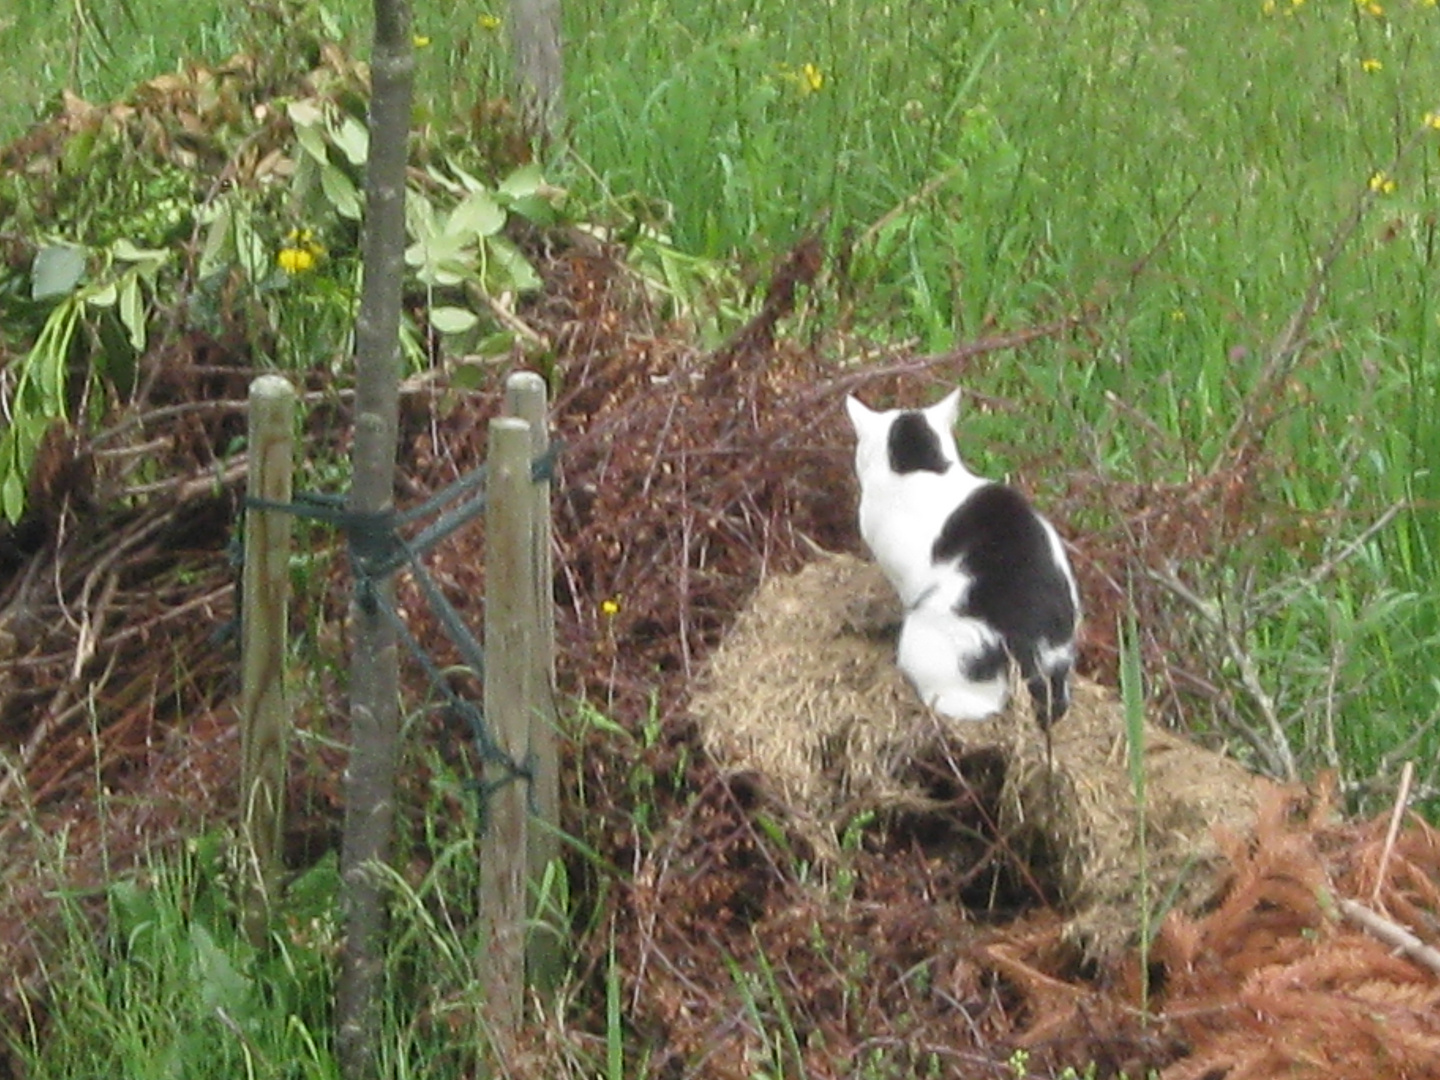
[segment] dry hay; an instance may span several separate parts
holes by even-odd
[[[793,575],[771,577],[758,591],[714,656],[691,706],[708,753],[727,771],[757,773],[833,857],[837,832],[861,809],[914,808],[930,801],[915,764],[924,759],[960,760],[998,751],[1005,764],[1005,782],[995,814],[1011,848],[1029,851],[1033,873],[1047,879],[1074,917],[1071,931],[1096,952],[1110,952],[1130,938],[1140,906],[1139,813],[1129,772],[1123,709],[1113,692],[1080,678],[1071,708],[1046,743],[1021,693],[1003,717],[980,723],[946,723],[923,708],[894,664],[894,638],[901,612],[879,569],[852,556],[826,556]],[[1194,911],[1213,897],[1223,857],[1212,831],[1249,834],[1264,782],[1228,759],[1146,724],[1146,866],[1152,903],[1173,897],[1182,909]]]

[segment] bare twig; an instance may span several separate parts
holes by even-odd
[[[908,195],[869,225],[861,234],[856,242],[856,247],[868,247],[888,225],[910,210],[928,199],[953,179],[964,171],[966,165],[962,162],[940,172],[924,183],[920,188]]]
[[[1254,660],[1226,621],[1215,603],[1204,601],[1172,571],[1147,568],[1146,575],[1192,608],[1215,635],[1239,670],[1242,684],[1260,712],[1269,731],[1269,741],[1259,739],[1254,732],[1248,731],[1257,750],[1265,756],[1271,769],[1287,781],[1294,781],[1298,776],[1298,767],[1283,727],[1278,718],[1273,697],[1265,688]]]
[[[1299,594],[1318,585],[1335,573],[1338,568],[1357,553],[1372,539],[1389,525],[1399,513],[1412,507],[1410,500],[1401,500],[1393,503],[1374,521],[1336,553],[1314,568],[1298,581],[1272,590],[1276,598],[1268,603],[1259,604],[1258,609],[1268,614],[1281,610],[1291,604]]]
[[[1440,950],[1426,944],[1402,926],[1376,913],[1358,902],[1341,897],[1337,902],[1339,908],[1345,915],[1372,936],[1440,976]]]
[[[1056,337],[1093,322],[1096,312],[1088,310],[1040,325],[969,341],[940,353],[927,354],[884,366],[856,370],[829,380],[817,388],[812,397],[830,398],[841,392],[849,392],[864,384],[895,376],[912,376],[926,374],[936,369],[963,363],[975,357],[993,352],[1017,349],[1045,339]]]
[[[487,291],[477,286],[472,286],[467,290],[470,296],[484,304],[499,323],[529,345],[540,348],[549,348],[551,343],[547,337],[519,317],[516,313]]]
[[[1413,762],[1407,760],[1403,766],[1395,801],[1390,818],[1371,896],[1371,904],[1380,905],[1380,895],[1401,822],[1408,802],[1414,774]]]

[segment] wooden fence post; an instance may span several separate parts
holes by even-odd
[[[242,757],[241,786],[241,834],[248,879],[244,902],[244,927],[252,943],[261,944],[267,935],[270,905],[282,858],[288,742],[290,722],[284,684],[292,518],[287,512],[252,510],[245,513],[241,624],[242,678],[240,709]],[[252,381],[249,392],[248,471],[247,492],[253,497],[287,503],[291,500],[295,390],[285,378],[265,374]]]
[[[533,483],[531,488],[533,556],[530,569],[535,597],[536,635],[527,667],[530,680],[528,736],[529,757],[532,764],[531,798],[534,815],[528,834],[529,930],[526,946],[526,970],[528,985],[545,995],[557,989],[565,971],[563,920],[566,914],[557,901],[560,844],[558,723],[555,702],[555,618],[552,579],[550,485],[549,479]],[[543,376],[524,370],[510,375],[506,382],[505,412],[529,423],[532,459],[545,454],[549,447],[547,388]]]
[[[534,681],[528,670],[534,646],[536,616],[533,580],[533,495],[530,477],[531,437],[528,422],[499,416],[490,422],[487,464],[485,646],[484,713],[497,749],[519,764],[526,761]],[[526,782],[518,779],[490,791],[485,809],[485,826],[480,845],[480,897],[488,1012],[498,1033],[514,1033],[523,1015],[527,876],[528,793]],[[485,762],[486,781],[506,778],[502,766]]]

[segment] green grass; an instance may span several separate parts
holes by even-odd
[[[340,878],[334,852],[287,882],[274,910],[269,939],[258,949],[245,935],[239,903],[240,873],[236,838],[217,832],[194,839],[182,850],[154,851],[95,891],[74,892],[63,836],[49,843],[29,874],[53,892],[43,931],[43,976],[28,989],[18,981],[7,988],[25,1020],[11,1028],[0,1017],[0,1054],[22,1065],[27,1080],[88,1080],[95,1077],[331,1080],[341,1075],[331,1044],[333,981],[341,945]],[[476,911],[479,896],[478,825],[473,792],[432,756],[434,804],[426,808],[415,859],[397,858],[406,871],[386,871],[391,917],[385,947],[380,1069],[395,1078],[480,1076],[487,1060],[483,946]],[[598,1075],[598,1062],[572,1058],[564,1075]],[[619,1020],[608,1037],[618,1047]]]
[[[1165,2],[943,4],[841,0],[825,5],[696,3],[681,10],[630,0],[610,0],[570,11],[573,148],[615,193],[634,190],[669,201],[668,227],[684,249],[764,264],[810,227],[861,240],[851,259],[859,301],[849,332],[938,350],[991,329],[1033,324],[1094,302],[1104,309],[1088,339],[1055,341],[972,364],[965,377],[975,389],[1020,399],[1028,414],[968,417],[962,443],[988,469],[1057,458],[1144,483],[1185,482],[1251,437],[1274,468],[1262,500],[1285,510],[1290,526],[1179,572],[1206,596],[1255,613],[1236,620],[1236,644],[1254,660],[1306,765],[1327,760],[1320,728],[1333,729],[1338,760],[1362,776],[1436,708],[1430,660],[1440,629],[1436,595],[1437,407],[1435,204],[1440,197],[1440,133],[1424,123],[1440,104],[1431,74],[1440,64],[1440,10],[1422,0],[1363,6],[1348,2],[1211,5]],[[1317,265],[1363,199],[1371,200],[1358,228],[1323,275],[1323,290],[1302,349],[1272,385],[1265,378],[1273,344],[1317,277]],[[1398,500],[1414,503],[1320,582],[1302,580]],[[807,63],[824,76],[818,87],[796,79]]]
[[[292,885],[285,915],[267,951],[254,949],[240,932],[223,837],[213,835],[194,840],[188,850],[168,858],[154,857],[136,872],[114,878],[97,897],[61,893],[46,962],[47,996],[21,999],[30,1010],[30,1027],[0,1033],[25,1065],[26,1075],[34,1078],[216,1076],[331,1078],[338,1075],[327,1049],[331,964],[339,933],[333,916],[338,875],[331,860],[311,870]],[[65,882],[63,843],[54,849],[55,865],[36,869],[45,878]],[[104,916],[103,933],[93,928],[98,903]]]
[[[658,0],[601,0],[566,6],[570,143],[549,170],[593,206],[630,207],[694,255],[735,260],[758,271],[809,228],[852,246],[850,303],[827,305],[842,340],[913,341],[923,350],[1097,306],[1090,332],[976,360],[965,372],[968,386],[1024,402],[1026,413],[969,416],[963,444],[981,467],[997,470],[1053,459],[1145,484],[1193,479],[1252,434],[1272,467],[1263,499],[1291,515],[1290,525],[1201,566],[1176,566],[1205,597],[1250,612],[1233,629],[1275,695],[1278,714],[1309,765],[1335,757],[1365,776],[1437,706],[1429,658],[1440,635],[1437,603],[1439,460],[1435,206],[1440,199],[1440,130],[1424,131],[1424,116],[1440,108],[1440,8],[1425,0],[1190,3],[1180,0],[951,4],[931,0],[659,4]],[[283,49],[287,33],[256,7],[193,4],[178,15],[157,0],[99,1],[0,14],[0,48],[19,59],[0,84],[4,136],[64,85],[99,101],[191,57],[215,61],[256,38]],[[460,13],[428,0],[416,5],[421,119],[460,115],[503,90],[503,34],[482,17],[505,12],[479,5]],[[1317,277],[1317,264],[1363,197],[1373,200],[1325,278],[1303,348],[1273,384],[1265,380],[1271,346]],[[1321,581],[1303,580],[1396,500],[1414,503]],[[340,0],[310,13],[317,24],[364,40],[367,6]]]

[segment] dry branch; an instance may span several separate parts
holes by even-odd
[[[1403,927],[1380,915],[1356,901],[1340,897],[1336,903],[1345,915],[1379,940],[1440,976],[1440,950],[1426,944]]]

